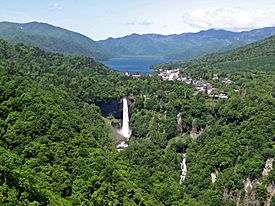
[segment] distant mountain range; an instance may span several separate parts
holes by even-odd
[[[254,70],[261,71],[274,71],[275,59],[275,35],[268,38],[249,44],[242,47],[221,53],[215,54],[209,54],[197,59],[173,62],[166,63],[157,65],[153,65],[153,68],[157,70],[164,69],[175,69],[179,68],[192,70],[203,71],[202,69],[206,68],[217,69],[228,71],[250,71]]]
[[[98,42],[99,45],[110,53],[117,57],[128,56],[158,56],[167,58],[184,59],[190,59],[202,56],[206,54],[227,51],[266,38],[275,34],[275,27],[271,27],[269,28],[265,28],[241,32],[234,32],[222,30],[216,30],[212,29],[195,33],[185,33],[177,35],[166,35],[148,34],[142,35],[134,34],[120,38],[109,38]]]
[[[0,22],[0,38],[14,44],[18,43],[22,43],[33,46],[38,47],[46,51],[58,53],[62,53],[66,55],[82,55],[92,57],[96,59],[107,59],[112,56],[106,51],[99,46],[96,42],[89,38],[81,34],[74,32],[48,24],[44,23],[33,22],[29,23],[20,23]]]
[[[265,28],[241,32],[234,32],[222,30],[216,30],[212,29],[195,33],[186,33],[175,35],[143,34],[145,35],[134,34],[119,38],[109,38],[105,40],[95,41],[81,34],[58,27],[44,23],[35,22],[27,23],[20,23],[0,22],[0,38],[14,44],[18,43],[22,43],[40,48],[46,51],[61,53],[67,55],[82,55],[91,57],[100,60],[107,59],[113,57],[123,57],[127,56],[136,57],[140,56],[147,57],[158,57],[180,59],[182,60],[196,58],[207,54],[227,51],[266,38],[275,34],[275,27]]]

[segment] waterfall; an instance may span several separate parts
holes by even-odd
[[[182,136],[183,132],[182,123],[182,119],[180,111],[177,115],[177,134],[180,136]]]
[[[183,156],[182,154],[183,159],[181,165],[181,171],[180,180],[179,184],[182,184],[184,181],[186,177],[187,172],[186,157],[185,148],[183,148]]]
[[[131,132],[129,124],[129,118],[128,103],[126,98],[123,98],[123,120],[121,132],[120,132],[122,136],[126,138],[128,141],[131,135]]]

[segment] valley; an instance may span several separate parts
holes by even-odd
[[[173,35],[132,35],[122,38],[96,42],[82,35],[41,23],[18,24],[2,23],[0,27],[0,38],[3,34],[6,40],[0,40],[0,205],[96,205],[201,206],[229,206],[236,205],[245,206],[256,205],[273,206],[275,202],[275,174],[274,165],[275,149],[274,126],[275,112],[274,105],[275,91],[274,85],[275,75],[275,35],[272,36],[274,28],[266,28],[243,32],[231,32],[212,29],[191,34]],[[178,46],[179,55],[172,55],[163,42],[165,40]],[[140,57],[132,58],[122,56],[126,54]],[[186,43],[194,46],[184,50]],[[152,58],[153,54],[161,55],[161,58]],[[230,45],[224,45],[230,39]],[[181,58],[180,62],[173,57]]]
[[[249,31],[235,32],[219,29],[214,29],[204,30],[194,33],[187,33],[166,35],[154,34],[133,34],[117,38],[111,38],[96,41],[82,34],[49,24],[40,22],[19,23],[7,22],[0,22],[0,38],[5,40],[13,44],[21,43],[40,48],[46,51],[60,53],[73,56],[82,55],[91,57],[101,61],[106,61],[106,64],[112,66],[116,64],[118,59],[123,61],[130,57],[139,58],[157,59],[152,64],[167,62],[171,60],[186,60],[201,57],[209,54],[222,52],[234,49],[266,38],[275,35],[275,27],[267,27],[258,29],[254,29]]]
[[[194,81],[208,81],[215,88],[224,90],[229,94],[229,99],[215,99],[204,92],[197,93],[194,86],[183,81],[165,81],[157,74],[150,76],[145,75],[138,78],[113,71],[92,59],[85,57],[68,57],[21,45],[14,46],[2,41],[0,45],[1,63],[1,169],[1,192],[4,196],[3,203],[21,204],[38,202],[45,205],[54,203],[61,204],[82,204],[86,202],[97,202],[101,205],[112,204],[129,204],[166,205],[186,204],[191,205],[229,205],[238,201],[260,203],[272,200],[272,189],[274,182],[274,170],[270,171],[267,176],[261,176],[266,161],[274,156],[274,139],[272,138],[274,110],[273,104],[274,92],[272,88],[274,77],[274,66],[267,59],[274,59],[274,37],[230,52],[192,61],[159,65],[163,71],[176,67],[178,72]],[[111,121],[122,119],[122,134],[127,138],[131,129],[131,137],[122,151],[118,152],[109,126],[101,116],[104,112]],[[109,102],[121,105],[124,97],[130,98],[134,101],[128,106],[131,113],[128,117],[111,110],[107,113]],[[258,63],[250,72],[242,61],[251,62],[256,58]],[[250,189],[245,189],[244,181],[249,180],[258,184],[251,183]],[[241,61],[235,60],[234,55],[241,52],[243,56]],[[238,70],[228,70],[229,65],[238,65]],[[123,105],[119,106],[126,113],[126,98]],[[216,175],[215,182],[210,181],[214,170]],[[228,85],[225,79],[236,82]],[[221,60],[226,60],[226,68]],[[182,151],[184,146],[186,154]],[[13,197],[8,194],[15,193]],[[177,115],[181,116],[180,122]]]

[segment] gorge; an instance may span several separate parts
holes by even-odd
[[[275,200],[274,183],[275,178],[274,161],[275,150],[274,123],[274,94],[275,37],[229,52],[191,61],[165,64],[159,67],[169,69],[177,69],[190,78],[209,82],[217,88],[214,93],[223,90],[229,94],[227,99],[212,98],[205,91],[194,95],[195,87],[183,81],[165,81],[157,75],[143,75],[138,78],[112,70],[88,57],[71,57],[45,52],[43,50],[23,45],[13,45],[0,40],[0,201],[0,205],[146,205],[150,206],[183,205],[197,206],[208,205],[215,206],[250,205],[274,205]],[[226,77],[236,83],[228,84],[223,81]]]

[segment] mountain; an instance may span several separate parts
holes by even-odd
[[[218,68],[224,70],[232,70],[236,71],[249,70],[259,69],[259,66],[263,71],[263,69],[271,71],[274,70],[275,60],[275,35],[262,40],[258,41],[226,52],[214,54],[210,54],[198,59],[168,63],[166,64],[156,65],[152,66],[156,69],[165,69],[170,68],[168,69],[183,68],[194,69],[198,70],[202,68],[207,67]],[[257,32],[255,32],[255,36],[257,36]]]
[[[46,51],[65,54],[66,55],[83,55],[94,58],[99,59],[105,59],[111,56],[95,42],[91,39],[81,34],[74,32],[58,27],[53,26],[49,24],[36,22],[26,23],[20,23],[0,22],[0,38],[14,44],[21,43],[38,47]]]
[[[187,62],[192,69],[190,76],[196,74],[198,80],[204,81],[206,77],[217,91],[223,90],[228,93],[229,99],[215,99],[205,93],[194,94],[196,88],[181,81],[162,81],[158,75],[137,77],[128,76],[109,69],[91,58],[83,56],[74,57],[55,54],[21,44],[13,45],[0,39],[0,205],[103,205],[132,205],[164,206],[171,205],[186,205],[191,206],[274,205],[275,176],[274,161],[275,154],[274,121],[274,64],[275,42],[274,37],[222,54],[209,56],[202,59]],[[119,110],[126,96],[129,102],[130,124],[132,135],[127,148],[118,152],[116,146],[119,140],[111,125],[120,127],[122,115]],[[236,83],[228,84],[221,82],[225,78],[229,78]],[[214,72],[219,76],[219,80],[213,80],[210,75]],[[103,117],[104,107],[113,111]],[[253,72],[246,63],[254,61]],[[227,68],[223,67],[227,64],[232,64]],[[183,67],[183,72],[189,70]],[[114,116],[112,112],[120,113]],[[184,66],[186,62],[179,62]],[[238,71],[233,69],[238,66]]]
[[[158,56],[167,58],[188,59],[199,57],[211,53],[221,52],[242,46],[265,38],[275,34],[275,30],[274,26],[269,28],[265,28],[241,32],[234,32],[223,30],[218,30],[212,29],[195,33],[185,33],[177,35],[168,35],[146,34],[142,35],[134,34],[119,38],[109,38],[105,40],[98,41],[98,44],[115,56],[117,57],[126,56]]]
[[[58,27],[49,24],[36,22],[24,23],[20,23],[0,22],[0,38],[14,44],[21,43],[41,48],[46,51],[65,54],[66,55],[82,55],[94,58],[100,60],[107,59],[112,57],[135,56],[146,56],[150,57],[154,56],[167,58],[180,59],[191,59],[211,53],[222,52],[248,44],[265,38],[275,34],[275,28],[273,27],[241,32],[234,32],[223,30],[218,30],[212,29],[195,33],[186,33],[175,35],[143,34],[145,35],[133,34],[119,38],[110,38],[96,42],[89,38],[79,33],[74,32]]]
[[[144,140],[143,131],[147,131],[148,118],[139,126],[141,116],[137,112],[133,126],[137,140],[127,153],[118,152],[115,146],[116,138],[110,125],[114,117],[103,118],[100,108],[93,103],[102,101],[108,105],[110,99],[120,106],[122,97],[129,96],[133,91],[139,99],[139,93],[148,95],[156,89],[160,91],[174,89],[172,84],[159,82],[157,78],[136,79],[109,69],[90,58],[81,56],[74,57],[44,52],[43,50],[20,44],[12,45],[0,39],[0,197],[0,205],[62,205],[66,206],[81,205],[141,205],[156,206],[187,204],[197,202],[184,193],[178,182],[179,171],[177,167],[180,163],[175,149],[171,149],[166,155],[159,145],[167,144],[166,136],[173,134],[173,127],[163,129],[168,117],[159,121],[154,117],[160,126],[154,125],[150,134],[161,136],[157,139],[152,136],[149,142]],[[177,89],[189,89],[186,85],[180,84]],[[170,161],[165,161],[168,156]]]
[[[223,53],[208,55],[199,59],[155,65],[154,69],[164,70],[179,69],[181,74],[187,78],[199,81],[213,89],[210,96],[202,92],[194,95],[202,104],[208,105],[207,110],[217,122],[208,124],[209,128],[196,133],[200,136],[188,146],[187,153],[187,176],[184,183],[186,192],[197,199],[202,199],[202,205],[271,205],[275,204],[275,171],[274,167],[275,147],[275,139],[273,134],[275,130],[274,120],[275,114],[274,106],[275,54],[275,35],[266,39]],[[215,99],[215,94],[227,94],[228,99]],[[197,124],[204,118],[199,117],[192,120]],[[186,110],[191,110],[187,105]],[[208,96],[205,102],[204,96]],[[268,166],[272,169],[267,170]]]

